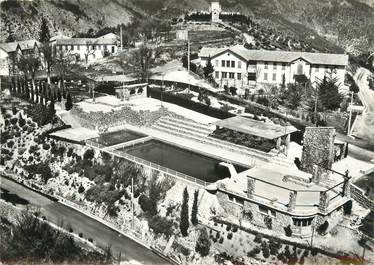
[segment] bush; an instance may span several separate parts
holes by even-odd
[[[291,237],[292,235],[292,230],[290,225],[289,225],[285,227],[284,226],[285,234],[287,237]]]
[[[144,212],[151,212],[153,209],[153,204],[150,200],[146,195],[143,194],[139,197],[138,201],[141,208]]]
[[[44,143],[42,147],[43,147],[44,150],[47,150],[51,147],[46,143]]]
[[[233,235],[231,232],[227,234],[227,237],[230,241],[232,239]]]
[[[233,232],[237,232],[238,230],[238,226],[236,225],[234,225],[232,231]]]
[[[265,224],[268,229],[271,230],[272,228],[272,218],[268,216],[265,216],[264,219]]]
[[[268,258],[270,257],[270,252],[268,244],[264,241],[262,245],[262,247],[263,257],[267,259]]]
[[[173,229],[172,229],[174,225],[172,220],[170,220],[165,217],[161,217],[157,215],[155,215],[148,221],[149,225],[150,228],[157,234],[163,234],[168,237],[169,237],[172,235]]]
[[[229,224],[227,224],[226,231],[230,231],[231,229],[231,225]]]
[[[345,215],[350,215],[352,211],[352,200],[351,200],[347,202],[343,205],[344,216]]]
[[[224,239],[223,237],[220,237],[219,242],[221,245],[223,243]]]
[[[88,238],[88,241],[92,243],[93,243],[93,239],[92,238]]]
[[[83,233],[81,232],[78,234],[80,238],[83,238]]]
[[[208,255],[210,249],[211,243],[209,239],[208,234],[205,228],[204,228],[200,230],[199,236],[196,243],[195,250],[197,252],[203,257]]]
[[[324,223],[317,227],[317,233],[321,235],[324,235],[326,232],[329,226],[329,222],[326,220]]]
[[[254,242],[259,243],[263,242],[262,241],[262,235],[260,234],[256,234],[254,240]]]
[[[90,149],[89,149],[87,150],[86,150],[83,156],[84,159],[87,160],[92,160],[94,157],[94,150]]]
[[[78,189],[78,193],[83,193],[85,190],[83,186],[81,184]]]
[[[248,255],[246,256],[250,257],[255,258],[257,254],[259,254],[261,251],[262,250],[258,247],[256,247],[254,248],[246,254]]]

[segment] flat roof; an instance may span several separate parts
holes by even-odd
[[[275,139],[280,137],[292,133],[298,130],[293,126],[283,126],[276,124],[256,120],[240,116],[236,116],[226,119],[217,121],[212,124],[214,124],[221,127],[240,132],[251,135],[257,136],[262,138],[271,139]]]

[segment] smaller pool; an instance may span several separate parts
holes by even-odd
[[[146,135],[136,132],[128,130],[122,130],[118,131],[106,133],[105,133],[96,138],[91,139],[91,140],[103,145],[108,146],[110,146],[130,141],[141,138],[146,137]]]
[[[159,165],[176,171],[196,178],[211,183],[230,176],[229,172],[227,168],[218,164],[222,161],[202,154],[184,149],[158,140],[151,140],[144,143],[135,145],[130,147],[125,147],[118,150],[120,150],[135,156]],[[247,168],[235,165],[237,172],[241,172],[247,169]]]

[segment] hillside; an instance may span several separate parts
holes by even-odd
[[[0,39],[5,40],[11,32],[16,39],[24,39],[37,36],[38,30],[38,24],[42,15],[47,17],[53,35],[62,32],[67,35],[73,35],[79,32],[85,33],[91,28],[95,31],[108,26],[112,27],[122,23],[127,23],[134,18],[147,17],[149,14],[163,18],[170,18],[178,16],[192,10],[208,10],[210,0],[61,0],[47,1],[43,0],[25,1],[6,0],[1,2],[1,24]],[[224,11],[237,11],[250,16],[262,25],[273,28],[287,34],[303,39],[317,34],[351,52],[365,52],[374,49],[374,0],[269,0],[265,1],[259,0],[220,0]]]

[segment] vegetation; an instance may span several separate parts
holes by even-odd
[[[27,264],[41,264],[59,264],[63,263],[86,264],[93,262],[100,264],[111,264],[111,257],[106,258],[105,256],[95,252],[89,252],[79,247],[75,242],[71,236],[64,232],[54,229],[47,223],[36,218],[27,212],[24,212],[16,217],[16,221],[13,225],[9,222],[5,222],[6,218],[2,217],[0,222],[2,229],[0,229],[0,251],[2,254],[1,260],[16,260],[24,262]]]
[[[198,220],[197,216],[198,212],[198,199],[199,191],[197,190],[195,190],[194,194],[194,198],[191,214],[191,223],[196,226],[198,224]]]
[[[325,222],[318,226],[316,230],[318,234],[323,235],[325,234],[329,226],[329,222],[326,220]]]
[[[196,243],[195,250],[198,253],[203,257],[208,255],[209,253],[210,248],[211,244],[208,234],[205,228],[201,228],[203,229],[200,229],[199,235]]]
[[[51,37],[49,30],[48,23],[44,16],[43,18],[42,16],[41,22],[39,34],[39,42],[43,43],[49,43],[49,41]]]
[[[342,101],[342,97],[338,90],[339,86],[337,77],[332,77],[332,73],[329,74],[331,75],[326,75],[323,79],[319,81],[317,85],[318,93],[319,100],[324,108],[325,109],[330,110],[334,110],[340,107],[340,105]]]
[[[189,197],[187,189],[187,186],[184,190],[183,195],[182,207],[181,212],[180,225],[180,229],[182,236],[186,237],[188,235],[189,221],[188,203]]]

